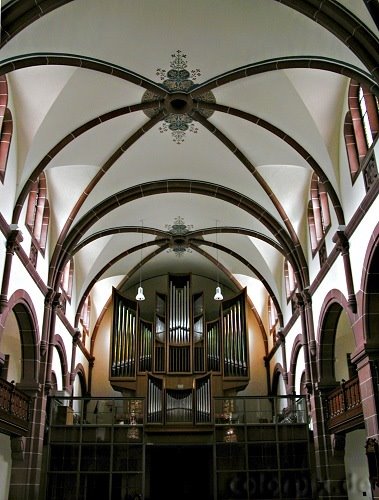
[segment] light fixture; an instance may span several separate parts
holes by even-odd
[[[224,442],[230,443],[234,443],[238,441],[238,439],[235,428],[233,427],[230,427],[226,428],[224,436]]]
[[[143,220],[141,220],[141,240],[140,257],[139,278],[139,285],[136,297],[137,302],[138,301],[143,301],[146,299],[145,298],[142,285],[141,284],[141,277],[142,259],[142,255],[143,235]]]
[[[216,245],[217,265],[217,285],[215,293],[214,298],[215,301],[219,301],[223,300],[223,296],[221,290],[221,288],[219,282],[219,267],[218,248],[218,244],[217,246],[218,240],[218,225],[217,227],[218,222],[216,219]]]
[[[144,291],[143,293],[143,288],[141,285],[139,288],[138,286],[138,291],[136,296],[136,300],[138,301],[142,301],[145,300]]]
[[[214,297],[214,300],[219,301],[223,300],[223,296],[221,290],[222,289],[218,286],[217,285]]]

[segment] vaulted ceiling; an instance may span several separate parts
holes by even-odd
[[[192,272],[215,280],[218,260],[221,283],[247,286],[252,299],[266,289],[280,305],[283,299],[283,257],[288,257],[299,274],[301,286],[309,285],[309,241],[306,216],[311,175],[315,172],[327,187],[334,222],[345,223],[339,172],[341,125],[346,108],[346,94],[350,77],[376,86],[378,45],[374,34],[378,31],[363,1],[263,0],[63,0],[3,2],[2,23],[1,72],[8,77],[17,143],[18,180],[12,222],[19,222],[31,182],[44,170],[47,179],[52,221],[49,234],[50,286],[67,257],[75,255],[76,305],[96,286],[99,313],[110,295],[111,286],[137,286],[141,259],[143,280],[169,272]]]

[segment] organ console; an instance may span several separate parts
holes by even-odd
[[[114,388],[129,396],[146,397],[147,424],[173,425],[180,424],[197,425],[211,423],[212,397],[230,395],[245,387],[249,379],[248,343],[245,306],[246,290],[227,300],[221,301],[219,315],[215,318],[207,318],[204,306],[203,292],[191,293],[191,274],[181,275],[169,274],[166,293],[156,292],[155,301],[154,321],[150,322],[141,317],[139,304],[113,289],[113,324],[110,351],[110,382]]]

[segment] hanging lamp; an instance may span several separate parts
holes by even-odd
[[[216,246],[217,266],[217,284],[215,292],[214,299],[215,301],[219,301],[223,300],[223,297],[221,289],[219,282],[219,267],[218,248],[218,222],[216,219]]]
[[[139,286],[137,291],[136,300],[139,301],[143,301],[146,299],[145,298],[142,285],[141,282],[141,277],[142,259],[142,255],[143,235],[143,220],[141,220],[141,240],[140,257],[139,278]]]

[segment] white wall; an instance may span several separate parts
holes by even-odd
[[[342,379],[349,380],[349,375],[347,359],[347,353],[353,353],[356,347],[354,336],[351,325],[346,312],[342,311],[340,318],[338,322],[335,347],[335,376],[337,381],[341,381]]]
[[[9,361],[7,379],[9,382],[13,380],[16,383],[20,382],[21,378],[21,344],[19,330],[15,315],[12,311],[7,317],[2,339],[0,343],[0,352],[9,355]]]
[[[366,434],[364,429],[359,429],[346,434],[345,461],[346,476],[347,480],[348,500],[362,500],[364,492],[366,494],[365,498],[372,500],[372,496],[369,481],[367,459],[365,453]]]
[[[0,500],[7,500],[9,492],[10,478],[12,464],[11,453],[11,448],[10,437],[4,434],[0,434]]]

